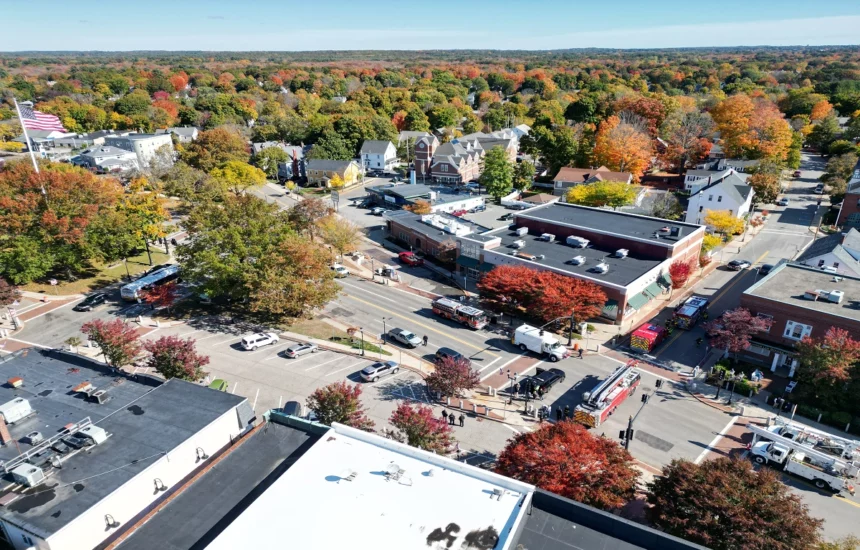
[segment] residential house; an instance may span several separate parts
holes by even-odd
[[[741,295],[740,306],[771,321],[770,330],[755,334],[750,347],[742,354],[745,360],[764,365],[774,370],[781,367],[787,367],[789,376],[793,376],[798,365],[795,348],[796,344],[805,337],[822,338],[830,328],[845,329],[853,339],[860,340],[860,310],[856,306],[860,298],[860,277],[837,275],[817,268],[796,263],[783,263],[778,265],[767,275],[757,281]]]
[[[165,129],[160,129],[156,130],[156,134],[170,134],[176,137],[178,142],[182,144],[187,144],[192,142],[197,139],[199,132],[196,127],[172,127]]]
[[[726,177],[700,189],[689,198],[685,221],[688,223],[703,224],[708,210],[718,210],[727,211],[738,219],[742,219],[749,214],[752,208],[752,201],[754,192],[751,186],[735,173],[731,173]]]
[[[131,132],[125,132],[125,133],[108,130],[101,130],[85,134],[74,134],[64,137],[54,138],[50,145],[54,147],[68,147],[72,149],[76,149],[104,145],[106,136],[126,135]]]
[[[842,201],[838,215],[836,225],[845,228],[851,227],[860,228],[860,162],[859,160],[846,187],[846,193]]]
[[[71,158],[70,162],[74,165],[88,168],[101,173],[123,173],[140,170],[139,160],[136,153],[119,148],[107,145],[102,145],[89,148],[85,150],[78,155]]]
[[[722,158],[699,164],[696,169],[687,170],[685,174],[684,185],[684,189],[692,194],[696,193],[704,187],[718,182],[735,173],[734,169],[729,167],[726,163],[726,159]]]
[[[341,104],[345,103],[347,101],[347,97],[341,96],[333,96],[331,99],[333,102]]]
[[[117,147],[129,151],[134,152],[137,156],[141,168],[145,168],[149,167],[150,163],[162,147],[166,148],[170,155],[170,160],[172,161],[174,150],[172,139],[169,134],[135,134],[137,133],[123,136],[105,136],[105,144],[113,147]]]
[[[251,143],[251,149],[252,155],[257,155],[263,150],[269,148],[276,148],[280,149],[285,152],[291,153],[293,146],[287,144],[281,141],[266,141],[264,142],[259,142]]]
[[[361,164],[366,171],[380,171],[387,172],[393,169],[398,160],[396,147],[390,141],[376,140],[365,140],[362,144],[360,151]]]
[[[477,141],[486,152],[495,147],[502,147],[506,152],[509,160],[512,162],[516,161],[519,143],[519,132],[512,129],[504,129],[489,133],[478,132],[462,136],[451,141]]]
[[[570,187],[583,184],[587,184],[599,181],[616,181],[628,183],[632,182],[633,178],[632,174],[627,172],[618,172],[612,171],[603,165],[597,168],[588,168],[584,169],[580,168],[565,167],[560,170],[553,180],[552,184],[543,184],[538,186],[543,187],[552,187],[554,195],[561,196],[565,195]]]
[[[827,270],[828,272],[855,277],[860,277],[860,231],[852,227],[845,232],[838,232],[813,241],[794,261],[801,264]]]
[[[74,136],[77,134],[71,132],[62,132],[54,130],[28,130],[27,135],[29,138],[29,144],[23,133],[12,141],[24,144],[26,149],[34,152],[38,152],[46,148],[53,146],[53,139]]]
[[[302,146],[286,145],[282,148],[285,152],[290,160],[278,163],[278,180],[282,182],[289,180],[299,180],[307,177],[306,174],[304,151]]]
[[[530,133],[532,129],[528,125],[524,124],[519,125],[515,126],[511,129],[515,134],[518,140],[522,139],[522,138]]]
[[[356,183],[361,177],[362,171],[358,164],[354,161],[346,161],[319,159],[313,159],[306,162],[306,173],[309,186],[329,188],[331,179],[336,173],[344,182],[344,187],[350,186]]]

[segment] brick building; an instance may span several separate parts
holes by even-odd
[[[772,322],[770,330],[756,335],[750,347],[745,353],[745,359],[768,366],[773,371],[781,367],[787,367],[789,376],[793,376],[798,364],[796,359],[795,344],[805,337],[820,338],[832,327],[844,329],[855,339],[860,338],[860,277],[837,275],[814,267],[793,263],[783,263],[774,268],[769,274],[755,283],[742,294],[740,304],[756,315],[768,318]]]
[[[842,202],[837,219],[836,225],[843,227],[851,227],[860,228],[860,161],[856,166],[853,174],[847,185],[847,190]]]

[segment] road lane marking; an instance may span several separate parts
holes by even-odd
[[[499,367],[501,371],[502,370],[508,365],[514,361],[520,358],[526,356],[524,355],[519,355],[515,357],[506,362],[502,365]],[[492,371],[481,378],[481,382],[482,381],[492,375],[496,371]],[[480,371],[478,372],[483,372],[486,368],[486,367]]]
[[[713,451],[720,441],[725,435],[728,431],[736,422],[739,417],[734,416],[715,438],[711,442],[707,447],[699,456],[695,459],[694,464],[699,465],[706,457],[711,451]]]
[[[846,503],[856,507],[860,508],[860,503],[855,502],[844,497],[839,495],[837,495],[834,497]]]
[[[674,383],[682,383],[667,377],[642,369],[639,373],[645,373],[655,377],[660,378],[666,381]],[[608,356],[609,355],[598,354],[599,356],[616,362],[622,365],[627,365],[629,361],[622,361],[618,359]],[[645,364],[650,364],[645,360],[641,361]],[[655,368],[660,368],[658,367],[655,366]]]
[[[364,300],[355,296],[349,296],[353,299],[371,307],[378,309],[399,318],[441,335],[449,339],[453,340],[478,351],[494,357],[499,357],[499,355],[491,352],[486,349],[475,345],[439,330],[435,328],[397,313],[385,308]]]
[[[478,371],[480,373],[492,366],[495,363],[501,359],[501,357],[498,357]]]
[[[223,333],[217,333],[206,336],[202,338],[196,339],[196,342],[200,342],[213,338],[220,336],[223,336]]]
[[[508,429],[519,435],[523,433],[511,426],[505,423],[502,423],[503,427],[504,426]]]
[[[359,286],[347,283],[344,281],[338,281],[348,287],[354,288],[361,291],[365,292],[379,298],[397,304],[401,303],[396,300],[389,298],[383,296],[379,294],[369,290],[367,290]]]
[[[316,365],[307,369],[305,369],[306,372],[312,370],[313,370],[319,367],[341,359],[340,355],[335,357],[335,358],[325,362]]]
[[[527,375],[525,374],[529,372],[533,369],[535,369],[539,366],[545,362],[542,360],[530,366],[521,372],[517,374],[519,381]],[[510,386],[510,380],[509,382],[504,383],[496,388],[496,391],[503,391],[506,386]],[[517,383],[516,381],[513,383]]]
[[[9,337],[5,339],[8,341],[14,341],[26,344],[32,346],[44,349],[54,349],[49,346],[47,346],[33,342],[28,341],[16,338],[13,338]]]
[[[289,345],[291,342],[287,341],[287,342],[280,343],[270,347],[268,346],[262,346],[258,349],[248,354],[251,355],[265,351],[270,351],[281,348],[281,347]]]

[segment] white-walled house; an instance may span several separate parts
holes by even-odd
[[[396,147],[389,141],[371,140],[364,141],[360,150],[361,164],[365,170],[375,170],[388,171],[392,169],[397,160],[397,154]]]
[[[685,222],[690,223],[704,225],[704,219],[708,210],[719,211],[730,211],[735,217],[742,219],[750,212],[754,193],[752,187],[736,174],[732,173],[719,181],[704,187],[690,197]]]

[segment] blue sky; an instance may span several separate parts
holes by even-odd
[[[805,0],[719,0],[708,2],[689,0],[533,0],[480,2],[359,0],[203,0],[91,1],[43,0],[36,2],[4,2],[0,14],[0,51],[43,50],[269,50],[282,51],[348,49],[551,49],[592,47],[633,48],[703,46],[860,44],[860,0],[830,0],[822,3]]]

